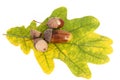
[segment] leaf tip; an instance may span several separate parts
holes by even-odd
[[[67,8],[63,6],[60,7],[54,10],[59,10],[57,9],[63,10],[67,10]]]
[[[93,27],[93,29],[96,29],[100,24],[99,20],[96,18],[92,16],[86,16],[82,18],[84,26],[85,24],[90,26],[89,27],[89,28]]]

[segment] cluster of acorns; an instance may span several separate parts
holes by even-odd
[[[57,17],[53,17],[55,18],[50,18],[47,23],[46,25],[48,26],[48,29],[45,30],[43,34],[40,32],[36,30],[32,30],[31,29],[30,34],[33,40],[35,48],[39,51],[43,52],[47,51],[48,47],[48,43],[62,43],[67,42],[71,40],[72,34],[66,31],[62,30],[59,29],[64,26],[64,21],[61,19]],[[43,39],[42,37],[43,35]]]

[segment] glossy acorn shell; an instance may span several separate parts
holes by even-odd
[[[51,41],[51,43],[62,43],[70,41],[72,37],[71,33],[67,32],[68,31],[59,30],[55,30],[54,32],[53,30]]]

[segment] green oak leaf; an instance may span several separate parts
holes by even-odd
[[[112,40],[107,37],[101,35],[94,32],[95,29],[98,28],[99,24],[100,24],[98,20],[95,17],[91,16],[86,16],[81,18],[77,18],[70,20],[67,19],[67,10],[65,7],[62,7],[55,9],[51,15],[47,18],[38,26],[37,26],[35,21],[32,21],[30,25],[26,28],[24,26],[16,27],[12,28],[7,31],[7,38],[12,44],[16,46],[20,46],[21,50],[26,54],[27,54],[31,51],[29,50],[32,49],[39,64],[42,68],[44,72],[48,74],[52,72],[54,68],[54,63],[53,59],[59,59],[63,61],[70,69],[73,74],[80,77],[90,78],[91,76],[91,72],[87,64],[87,63],[102,64],[106,63],[109,61],[109,57],[107,55],[111,53],[112,52],[112,48],[110,45],[112,44]],[[30,30],[33,29],[43,32],[48,28],[46,24],[47,22],[51,17],[58,17],[64,20],[64,24],[63,28],[60,29],[67,31],[70,31],[68,32],[72,33],[72,40],[68,42],[64,43],[49,43],[48,45],[49,47],[47,51],[43,53],[39,51],[37,51],[34,47],[33,41],[31,38],[30,34]]]

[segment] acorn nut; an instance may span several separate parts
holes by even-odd
[[[42,36],[42,33],[36,30],[30,30],[30,34],[32,38],[33,39],[38,38]]]
[[[70,41],[72,37],[72,34],[66,31],[62,30],[57,30],[47,29],[44,33],[44,38],[47,42],[51,43],[49,42],[54,43],[62,43]]]
[[[36,43],[34,43],[35,48],[39,51],[43,52],[47,51],[48,47],[48,45],[46,41],[41,38],[37,38]]]
[[[32,38],[34,43],[34,47],[39,51],[44,52],[47,50],[48,46],[46,41],[41,38],[42,34],[42,33],[36,30],[32,30],[31,29],[30,34]]]
[[[47,23],[47,26],[50,28],[59,28],[63,27],[64,23],[65,22],[61,19],[57,17],[53,17],[55,18],[50,18]]]

